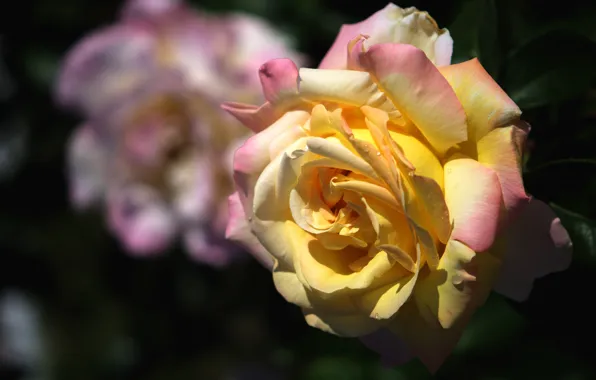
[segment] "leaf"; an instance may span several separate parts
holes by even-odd
[[[0,101],[5,101],[10,98],[13,94],[15,90],[15,84],[3,59],[0,59]],[[1,44],[2,40],[0,38],[0,54],[2,54],[2,48]]]
[[[36,85],[40,88],[45,89],[53,84],[52,83],[58,70],[59,58],[56,54],[46,49],[38,48],[31,48],[26,52],[24,65],[28,78]]]
[[[576,164],[592,166],[596,167],[596,159],[584,158],[567,158],[565,159],[553,160],[537,166],[528,168],[525,169],[525,174],[535,173],[555,166],[566,165],[576,165]]]
[[[480,1],[469,0],[464,1],[456,19],[448,28],[454,41],[453,63],[461,63],[477,56],[485,69],[495,78],[501,62],[501,54],[499,40],[497,12],[495,0],[486,0]]]
[[[11,180],[21,167],[25,160],[27,155],[28,129],[24,123],[15,117],[4,121],[0,121],[0,182]]]
[[[537,107],[560,102],[581,94],[590,88],[596,79],[596,71],[594,67],[596,60],[596,43],[584,36],[564,31],[550,31],[531,40],[512,52],[505,61],[502,74],[499,78],[499,82],[521,109]]]
[[[485,0],[483,5],[482,20],[479,27],[477,39],[478,55],[479,60],[487,71],[493,78],[497,78],[501,62],[501,58],[500,43],[498,29],[498,18],[497,9],[495,4],[495,0]]]
[[[454,64],[463,62],[472,58],[478,56],[477,38],[481,20],[478,16],[482,11],[482,2],[470,0],[463,2],[461,9],[456,18],[449,26],[448,29],[454,41],[454,48],[452,61]]]
[[[315,360],[307,367],[303,378],[309,380],[323,380],[337,378],[335,379],[356,380],[363,380],[366,378],[365,374],[365,370],[362,364],[357,361],[342,357],[322,357]]]
[[[525,325],[525,321],[523,317],[516,312],[503,297],[493,292],[490,296],[486,303],[477,310],[454,350],[454,354],[466,357],[473,355],[489,355],[497,353],[501,350],[506,349],[521,333]]]
[[[550,205],[561,220],[563,226],[567,229],[574,247],[574,261],[581,264],[596,265],[596,222],[576,213],[565,209],[555,204],[551,203]]]

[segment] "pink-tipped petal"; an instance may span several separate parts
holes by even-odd
[[[524,145],[528,130],[523,122],[520,121],[513,125],[492,130],[478,141],[477,148],[479,162],[495,171],[499,179],[504,199],[505,206],[507,209],[507,222],[514,220],[524,207],[526,207],[530,199],[526,193],[524,187],[521,173],[522,167],[522,145]]]
[[[292,60],[283,58],[285,59],[274,59],[267,62],[260,67],[259,73],[264,95],[267,101],[273,104],[277,103],[285,95],[298,93],[299,79],[299,75],[297,66]]]
[[[515,104],[481,65],[477,58],[465,62],[440,68],[439,70],[453,88],[467,115],[469,140],[477,141],[495,128],[508,125],[516,121],[521,114],[519,107]]]
[[[141,187],[131,187],[122,189],[113,189],[108,199],[108,220],[110,228],[120,239],[125,249],[135,256],[149,256],[161,253],[170,245],[177,232],[177,222],[173,215],[166,205],[152,189]]]
[[[86,37],[76,44],[67,55],[56,83],[56,91],[57,99],[62,105],[78,109],[83,112],[92,113],[100,112],[109,102],[143,83],[153,76],[156,67],[155,54],[157,43],[155,31],[147,24],[140,22],[131,22],[102,29]]]
[[[413,122],[430,143],[440,154],[444,153],[450,148],[467,139],[466,115],[463,108],[451,86],[430,60],[426,56],[423,51],[411,45],[401,44],[380,44],[372,46],[366,53],[361,54],[361,65],[374,76],[382,89],[395,105],[407,118]]]
[[[183,5],[183,0],[128,0],[123,7],[121,12],[122,18],[126,19],[141,18],[149,18],[158,16],[167,12],[180,9]]]
[[[356,24],[345,24],[341,26],[339,34],[329,50],[321,62],[319,66],[320,69],[342,69],[347,67],[347,61],[348,45],[351,40],[364,32],[360,22]]]
[[[225,235],[227,239],[238,242],[255,256],[263,266],[270,270],[273,268],[273,258],[265,249],[252,232],[238,192],[236,192],[228,198],[229,217]]]
[[[347,52],[347,69],[350,70],[364,71],[364,68],[360,64],[360,54],[364,53],[366,50],[364,43],[368,37],[364,35],[360,35],[353,39],[348,43]]]
[[[419,48],[438,66],[450,64],[452,51],[453,41],[446,29],[439,29],[434,19],[426,12],[420,11],[413,7],[403,9],[390,2],[387,6],[359,23],[342,25],[339,34],[320,64],[319,69],[345,69],[347,65],[347,59],[348,45],[351,40],[361,34],[370,36],[370,45],[382,43],[399,43],[410,44]]]
[[[502,201],[502,195],[498,178],[495,172],[474,160],[466,158],[458,158],[450,161],[445,165],[445,193],[446,201],[454,226],[451,239],[460,241],[476,252],[482,252],[487,250],[494,244],[499,224],[499,218]]]
[[[229,39],[228,44],[233,47],[233,52],[226,51],[225,54],[234,58],[228,60],[226,69],[228,78],[232,79],[234,87],[245,88],[253,91],[260,86],[259,69],[263,63],[273,59],[290,58],[299,65],[305,64],[305,57],[292,50],[293,42],[291,37],[286,35],[261,18],[242,13],[232,13],[224,18]]]
[[[234,117],[253,132],[258,133],[265,129],[275,121],[276,117],[276,113],[269,102],[264,103],[261,107],[257,106],[232,102],[224,102],[220,107]]]
[[[208,265],[219,268],[227,266],[233,259],[232,254],[225,246],[216,244],[210,240],[208,228],[207,226],[198,225],[187,229],[183,234],[183,242],[187,252],[192,259],[200,263],[208,264]]]
[[[251,174],[258,174],[271,162],[270,147],[271,142],[277,139],[282,135],[288,133],[293,133],[293,130],[298,129],[308,120],[310,114],[305,111],[292,111],[286,113],[274,123],[261,132],[248,138],[246,141],[236,152],[234,160],[234,171]]]
[[[501,273],[495,286],[496,291],[514,300],[521,302],[529,297],[535,279],[540,278],[554,272],[562,271],[568,268],[571,263],[572,255],[572,244],[567,232],[556,215],[548,205],[536,199],[531,199],[530,203],[524,209],[519,217],[507,230],[507,249],[504,255]]]

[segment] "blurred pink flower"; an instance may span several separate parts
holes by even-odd
[[[79,210],[105,202],[109,227],[129,252],[141,257],[161,253],[179,236],[189,254],[200,261],[218,266],[226,264],[237,249],[224,239],[227,216],[227,196],[231,191],[232,152],[248,137],[238,122],[220,110],[219,103],[230,98],[244,102],[261,100],[258,68],[261,62],[274,58],[287,57],[303,62],[303,57],[293,51],[286,37],[258,18],[241,14],[209,15],[192,10],[179,0],[130,0],[125,5],[117,23],[94,32],[82,39],[66,56],[56,86],[57,100],[61,106],[77,111],[87,119],[73,132],[68,149],[68,168],[71,202]]]

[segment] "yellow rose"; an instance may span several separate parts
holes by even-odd
[[[374,333],[398,337],[432,371],[438,369],[459,338],[474,310],[484,302],[494,285],[518,300],[527,296],[534,278],[569,266],[570,246],[568,235],[547,206],[526,196],[520,172],[520,154],[528,129],[517,106],[490,77],[476,59],[464,63],[437,68],[426,52],[410,44],[384,43],[364,47],[365,38],[357,35],[346,46],[346,69],[299,69],[287,58],[267,62],[259,69],[266,103],[260,107],[230,103],[223,107],[256,133],[236,152],[234,166],[238,192],[230,197],[231,216],[226,236],[243,242],[272,272],[276,288],[287,301],[300,306],[309,325],[342,336],[368,338]],[[506,240],[509,225],[521,214],[524,224],[515,228],[526,231],[526,245]],[[528,242],[543,233],[541,256],[536,259]],[[532,257],[536,262],[524,266],[508,258]],[[501,267],[508,277],[500,279]]]

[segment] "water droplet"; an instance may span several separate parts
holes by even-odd
[[[377,152],[376,155],[379,156],[382,154],[379,152]]]

